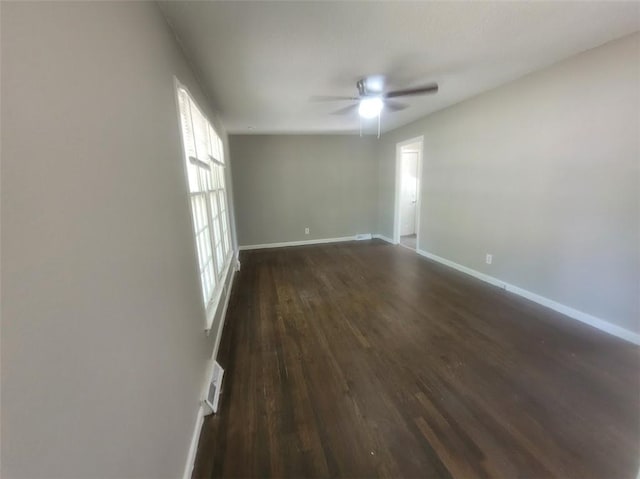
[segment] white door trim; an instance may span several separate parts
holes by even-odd
[[[402,163],[402,148],[410,144],[419,143],[420,146],[418,154],[418,182],[416,208],[416,233],[417,249],[420,244],[420,218],[422,190],[422,171],[424,144],[424,137],[423,135],[396,143],[395,193],[393,239],[394,244],[399,244],[400,240],[400,201],[401,185]]]

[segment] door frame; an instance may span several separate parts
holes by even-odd
[[[422,170],[424,146],[424,135],[401,141],[396,144],[395,186],[394,222],[393,237],[394,244],[400,244],[400,203],[402,167],[402,149],[410,144],[419,143],[417,174],[418,178],[416,206],[416,250],[418,250],[420,243],[420,217],[421,207],[422,185]]]

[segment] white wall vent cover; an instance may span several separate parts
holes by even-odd
[[[217,413],[221,388],[224,372],[223,368],[216,361],[214,364],[212,376],[207,396],[205,402],[209,407],[213,413]]]
[[[372,238],[372,234],[368,233],[369,234],[357,234],[355,237],[356,240],[371,240]]]

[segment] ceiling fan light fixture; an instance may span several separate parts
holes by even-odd
[[[364,98],[360,100],[358,111],[360,116],[366,119],[371,119],[376,117],[380,115],[384,105],[382,99],[378,97],[371,97],[367,98]]]
[[[384,77],[380,75],[371,75],[365,79],[365,86],[367,91],[371,93],[381,93],[384,88]]]

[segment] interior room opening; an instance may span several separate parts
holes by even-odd
[[[397,176],[396,180],[397,190],[395,231],[396,241],[403,246],[416,251],[418,244],[420,209],[420,185],[422,150],[422,139],[415,139],[406,141],[398,144],[397,153]]]

